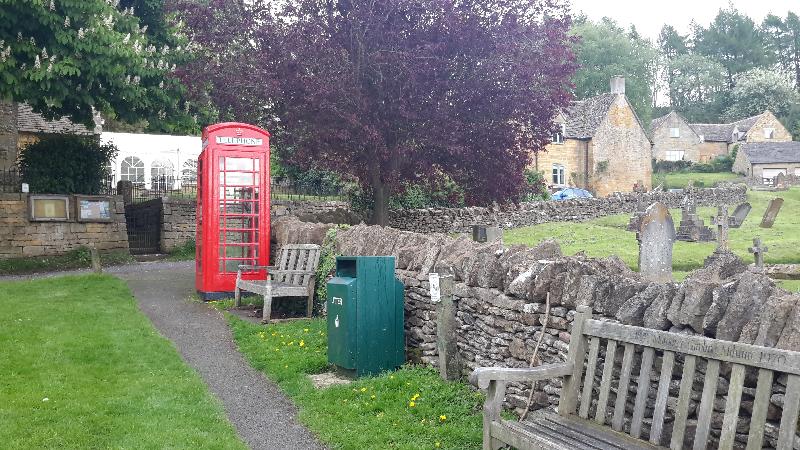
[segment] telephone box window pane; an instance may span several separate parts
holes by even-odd
[[[250,158],[225,157],[225,170],[230,171],[234,170],[247,171],[253,171],[255,165],[256,171],[258,165],[254,163],[255,159]]]
[[[252,186],[256,185],[258,181],[258,177],[254,177],[254,175],[252,172],[248,173],[244,172],[226,172],[224,184],[229,185],[233,185]]]

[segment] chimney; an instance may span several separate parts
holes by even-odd
[[[618,75],[611,78],[610,83],[610,94],[625,95],[625,79],[622,75]]]

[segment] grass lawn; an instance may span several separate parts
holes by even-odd
[[[430,368],[406,366],[394,372],[361,379],[349,385],[340,385],[319,390],[315,389],[306,375],[327,371],[327,347],[326,324],[323,318],[276,324],[267,326],[252,324],[228,314],[229,321],[239,348],[255,368],[263,372],[286,392],[299,407],[299,419],[333,449],[456,449],[481,448],[482,425],[481,410],[484,397],[461,382],[443,382],[437,372]]]
[[[693,181],[696,187],[712,187],[720,182],[727,181],[732,181],[741,178],[741,175],[729,172],[709,173],[685,172],[676,172],[672,173],[653,173],[652,183],[654,187],[663,183],[665,188],[670,189],[676,189],[685,188],[691,180]]]
[[[769,249],[765,256],[765,263],[800,263],[800,191],[796,186],[789,191],[779,192],[749,192],[748,200],[754,207],[740,229],[730,229],[730,245],[734,252],[750,263],[753,259],[747,249],[751,246],[753,237],[760,236]],[[634,233],[625,231],[630,215],[609,216],[581,223],[548,223],[505,231],[504,238],[505,244],[519,244],[534,245],[544,239],[553,238],[558,241],[567,256],[583,250],[590,256],[601,257],[616,255],[625,261],[628,266],[635,270],[637,266],[638,248]],[[702,267],[704,259],[714,251],[716,243],[695,243],[676,241],[673,252],[673,269],[677,272],[686,272]],[[773,228],[763,230],[759,225],[769,200],[775,197],[783,197],[785,202]],[[716,214],[716,208],[698,208],[699,216],[710,226],[710,215]],[[681,216],[680,209],[670,211],[677,227]],[[681,273],[676,273],[676,279],[686,275]],[[733,213],[733,206],[728,210]]]
[[[103,274],[16,282],[0,282],[0,378],[0,440],[2,448],[217,448],[246,449],[225,416],[221,406],[209,393],[198,375],[184,363],[169,341],[161,337],[137,307],[126,284],[115,278]]]

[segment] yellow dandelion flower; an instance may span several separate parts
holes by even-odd
[[[301,340],[299,344],[300,347],[304,347],[305,345],[305,344],[304,340]]]
[[[437,441],[436,443],[435,441],[435,446],[436,448],[440,448],[441,447],[441,443]]]
[[[447,420],[447,416],[445,415],[440,415],[439,418],[440,422],[443,422]]]
[[[284,368],[288,368],[288,365],[285,365]]]
[[[414,401],[410,401],[408,405],[408,406],[412,408],[416,406],[416,403]]]
[[[294,341],[291,341],[286,345],[291,346],[294,344]]]
[[[374,400],[375,398],[376,400],[376,395],[371,395],[371,397],[370,398]]]
[[[310,331],[308,330],[310,329],[306,328],[305,327],[304,332],[308,333]]]
[[[365,387],[363,387],[359,390],[362,392],[366,392],[367,388]]]
[[[419,392],[418,394],[417,392],[412,398],[412,400],[417,400],[420,396]]]
[[[394,379],[394,376],[392,375],[391,374],[389,378],[391,379]]]

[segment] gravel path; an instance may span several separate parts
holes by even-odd
[[[194,262],[152,262],[105,268],[105,272],[114,274],[127,281],[137,300],[140,308],[163,335],[172,341],[185,361],[199,372],[211,391],[223,404],[228,417],[245,443],[253,449],[320,449],[324,448],[308,430],[297,422],[295,407],[277,386],[251,367],[235,347],[229,327],[221,313],[200,303],[187,302],[186,298],[194,292]],[[3,276],[0,280],[14,280],[86,273],[90,271],[80,270],[66,272],[19,276]]]

